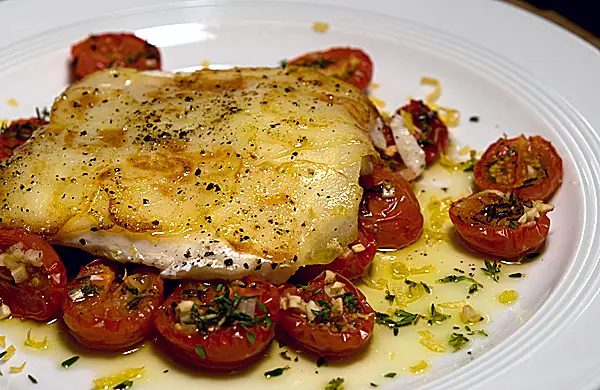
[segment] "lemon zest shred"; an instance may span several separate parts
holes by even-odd
[[[386,106],[386,102],[374,96],[370,96],[369,98],[373,104],[379,108],[382,108]]]
[[[31,337],[31,333],[32,329],[30,328],[27,333],[27,337],[24,344],[27,346],[40,350],[44,350],[48,348],[48,339],[46,336],[42,341],[38,340]]]
[[[324,33],[328,31],[330,27],[329,23],[318,21],[316,22],[314,22],[312,28],[315,32]]]
[[[455,109],[441,106],[437,104],[437,100],[441,97],[441,84],[438,79],[430,77],[422,77],[420,81],[421,85],[425,85],[434,87],[434,90],[430,94],[426,95],[425,100],[426,105],[432,110],[437,112],[441,120],[449,127],[456,127],[460,121],[460,112]]]
[[[16,348],[13,346],[15,345],[11,345],[6,349],[6,353],[0,360],[1,361],[7,361],[13,356],[16,351]]]
[[[453,301],[447,302],[439,303],[436,305],[443,308],[452,309],[461,309],[467,304],[465,300],[462,300],[458,301]]]
[[[21,372],[24,368],[26,364],[26,360],[25,362],[23,362],[21,366],[11,366],[10,368],[10,372],[13,373],[17,373]]]
[[[519,293],[515,290],[505,290],[499,295],[498,300],[501,303],[505,304],[509,304],[513,302],[519,298]]]
[[[6,336],[0,336],[0,348],[5,348],[6,344]]]
[[[94,385],[93,390],[105,390],[110,388],[124,381],[139,378],[141,377],[144,369],[143,365],[142,367],[136,368],[131,368],[114,375],[102,377],[97,379],[92,380]]]
[[[409,369],[412,373],[416,374],[420,374],[422,373],[430,367],[429,363],[423,360],[422,359],[419,363],[413,366],[410,366]]]
[[[432,332],[426,330],[424,331],[419,331],[418,333],[420,337],[419,343],[423,345],[431,351],[441,353],[447,351],[444,345],[436,341]]]

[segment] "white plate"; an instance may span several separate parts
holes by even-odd
[[[565,161],[565,181],[554,201],[558,208],[552,215],[552,230],[544,260],[534,264],[520,292],[522,297],[518,308],[494,315],[493,334],[468,363],[467,355],[457,354],[440,360],[428,374],[419,380],[400,379],[389,388],[400,388],[402,382],[412,382],[406,388],[433,389],[595,389],[600,385],[597,377],[599,336],[594,330],[600,315],[600,302],[595,300],[600,284],[598,257],[600,245],[597,229],[600,140],[591,125],[600,126],[600,114],[595,110],[600,99],[599,55],[567,33],[503,4],[474,1],[433,2],[383,1],[368,5],[338,1],[344,7],[304,2],[191,2],[131,1],[125,11],[120,1],[105,0],[97,11],[98,2],[70,4],[66,1],[53,2],[0,2],[0,118],[30,115],[35,106],[48,105],[67,82],[68,45],[92,32],[122,30],[133,31],[161,47],[165,70],[183,69],[207,60],[216,65],[272,65],[306,51],[336,45],[350,45],[364,48],[373,57],[376,69],[375,80],[383,86],[375,94],[392,109],[411,95],[423,94],[418,80],[425,74],[443,80],[442,103],[460,108],[465,118],[478,114],[483,121],[476,125],[466,121],[451,134],[459,141],[481,150],[501,134],[537,133],[552,141]],[[62,372],[38,356],[27,356],[29,370],[37,367],[44,377],[43,388],[88,388],[90,373],[74,371]],[[25,376],[0,376],[0,385],[16,389],[34,387]],[[317,34],[309,28],[317,20],[327,21],[332,27],[327,34]],[[19,107],[10,107],[3,103],[10,98],[18,99]]]

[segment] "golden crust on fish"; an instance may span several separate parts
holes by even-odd
[[[0,164],[2,203],[0,215],[2,226],[23,227],[63,244],[76,246],[119,261],[143,263],[161,268],[166,277],[235,278],[254,273],[265,279],[284,280],[300,265],[330,262],[356,238],[358,208],[362,191],[358,183],[361,166],[375,153],[368,132],[376,125],[377,113],[364,94],[352,86],[312,70],[296,68],[287,69],[255,68],[220,71],[203,70],[190,74],[173,75],[122,70],[100,71],[70,86],[53,104],[50,124],[40,130],[8,160]]]

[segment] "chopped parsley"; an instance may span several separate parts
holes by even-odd
[[[323,309],[319,310],[315,310],[313,309],[312,311],[316,317],[315,320],[320,320],[317,322],[327,322],[329,319],[331,315],[331,309],[332,309],[331,305],[327,302],[323,300],[319,300],[318,302],[319,306]]]
[[[68,368],[74,364],[78,361],[80,357],[78,356],[74,356],[68,359],[67,359],[61,363],[61,366],[65,368],[65,369]]]
[[[389,378],[394,378],[397,374],[394,372],[388,372],[390,373],[386,373],[384,376],[384,377]]]
[[[247,338],[250,343],[250,344],[254,345],[255,343],[256,336],[255,335],[253,332],[248,332],[246,335]]]
[[[274,377],[277,377],[282,375],[284,371],[289,370],[290,368],[290,366],[286,366],[284,367],[276,368],[272,370],[265,372],[264,375],[267,379]]]
[[[494,281],[499,282],[499,280],[501,269],[501,265],[498,263],[494,261],[495,262],[491,262],[488,260],[484,260],[484,262],[485,268],[481,268],[482,271],[493,279]]]
[[[448,344],[453,347],[454,347],[455,352],[463,348],[470,340],[462,334],[460,333],[452,333],[448,341]]]
[[[202,359],[206,359],[206,352],[204,348],[201,344],[197,344],[199,345],[196,345],[195,350],[196,354]]]
[[[476,293],[474,292],[478,291],[479,287],[477,284],[473,283],[469,288],[468,293],[471,294]]]
[[[342,378],[340,377],[332,379],[327,385],[326,384],[325,390],[343,390],[344,387],[343,384],[346,381]]]
[[[343,303],[346,308],[350,313],[354,313],[358,312],[360,308],[358,304],[358,298],[353,292],[349,291],[342,295],[342,299]]]
[[[394,312],[394,316],[399,318],[399,320],[395,320],[389,315],[385,313],[377,312],[376,313],[375,321],[377,324],[386,325],[388,328],[393,329],[394,335],[398,335],[398,328],[402,327],[416,324],[420,316],[417,314],[410,313],[403,310],[397,310]]]
[[[515,222],[514,221],[510,221],[508,226],[510,227],[508,228],[516,228],[517,226]]]

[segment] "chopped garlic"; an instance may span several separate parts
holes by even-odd
[[[336,275],[334,272],[327,270],[325,272],[324,284],[330,284],[334,283],[336,279]]]
[[[533,201],[533,207],[530,208],[524,205],[524,214],[519,218],[518,223],[524,225],[528,223],[533,222],[537,219],[540,218],[543,213],[546,213],[554,210],[554,205],[544,203],[540,200]]]
[[[24,344],[27,346],[37,349],[42,350],[44,350],[48,348],[48,340],[46,336],[43,340],[37,340],[31,337],[31,333],[32,329],[29,329],[27,333],[27,337]]]
[[[343,313],[343,303],[342,298],[339,297],[333,300],[332,311],[331,310],[332,316],[341,316]]]
[[[7,361],[13,356],[16,351],[16,348],[13,346],[15,345],[11,345],[6,349],[6,353],[0,360],[1,361]]]
[[[282,310],[287,310],[288,308],[292,308],[300,309],[300,311],[305,312],[306,308],[306,304],[302,299],[300,296],[288,294],[280,298],[280,306]]]
[[[185,300],[180,302],[177,306],[177,310],[179,317],[179,322],[183,324],[186,324],[192,320],[191,317],[191,311],[194,304],[194,302],[190,300]]]
[[[476,311],[469,305],[465,305],[462,309],[460,313],[460,317],[463,323],[470,324],[477,323],[483,320],[484,318],[481,314]]]
[[[451,309],[459,309],[463,308],[466,304],[466,302],[462,300],[460,301],[455,301],[445,302],[437,304],[437,306],[444,308]]]
[[[10,372],[13,373],[17,373],[21,372],[24,368],[26,364],[26,362],[22,362],[24,363],[20,366],[11,366],[10,368]]]
[[[325,293],[328,297],[335,298],[341,296],[345,293],[344,286],[345,288],[345,284],[337,281],[330,285],[326,285],[324,288]]]
[[[8,305],[7,305],[3,303],[2,304],[0,307],[0,320],[2,320],[7,318],[11,315],[11,311]]]
[[[446,350],[444,345],[434,340],[434,336],[432,332],[427,330],[418,332],[420,338],[419,342],[430,350],[434,352],[445,352]]]
[[[509,304],[518,299],[519,295],[517,291],[513,290],[506,290],[500,294],[498,298],[499,302],[505,304]]]
[[[429,368],[429,363],[423,360],[422,359],[419,363],[413,366],[409,367],[410,371],[415,374],[420,374],[422,373]]]
[[[351,248],[354,253],[360,253],[366,250],[365,246],[363,244],[359,243],[352,246]]]
[[[28,279],[28,275],[26,265],[30,265],[36,267],[42,267],[42,261],[43,252],[31,249],[23,251],[24,247],[23,243],[17,243],[8,248],[4,253],[0,254],[0,265],[8,268],[13,278],[17,284],[24,282]]]
[[[407,168],[401,172],[402,176],[407,180],[412,180],[421,175],[425,168],[425,153],[418,143],[415,137],[411,132],[417,130],[412,123],[412,117],[403,111],[398,114],[394,114],[389,125],[399,154]]]
[[[93,383],[94,385],[93,390],[105,390],[117,385],[127,380],[137,379],[141,377],[144,369],[144,366],[139,368],[134,368],[125,370],[115,375],[99,378],[94,380]]]

